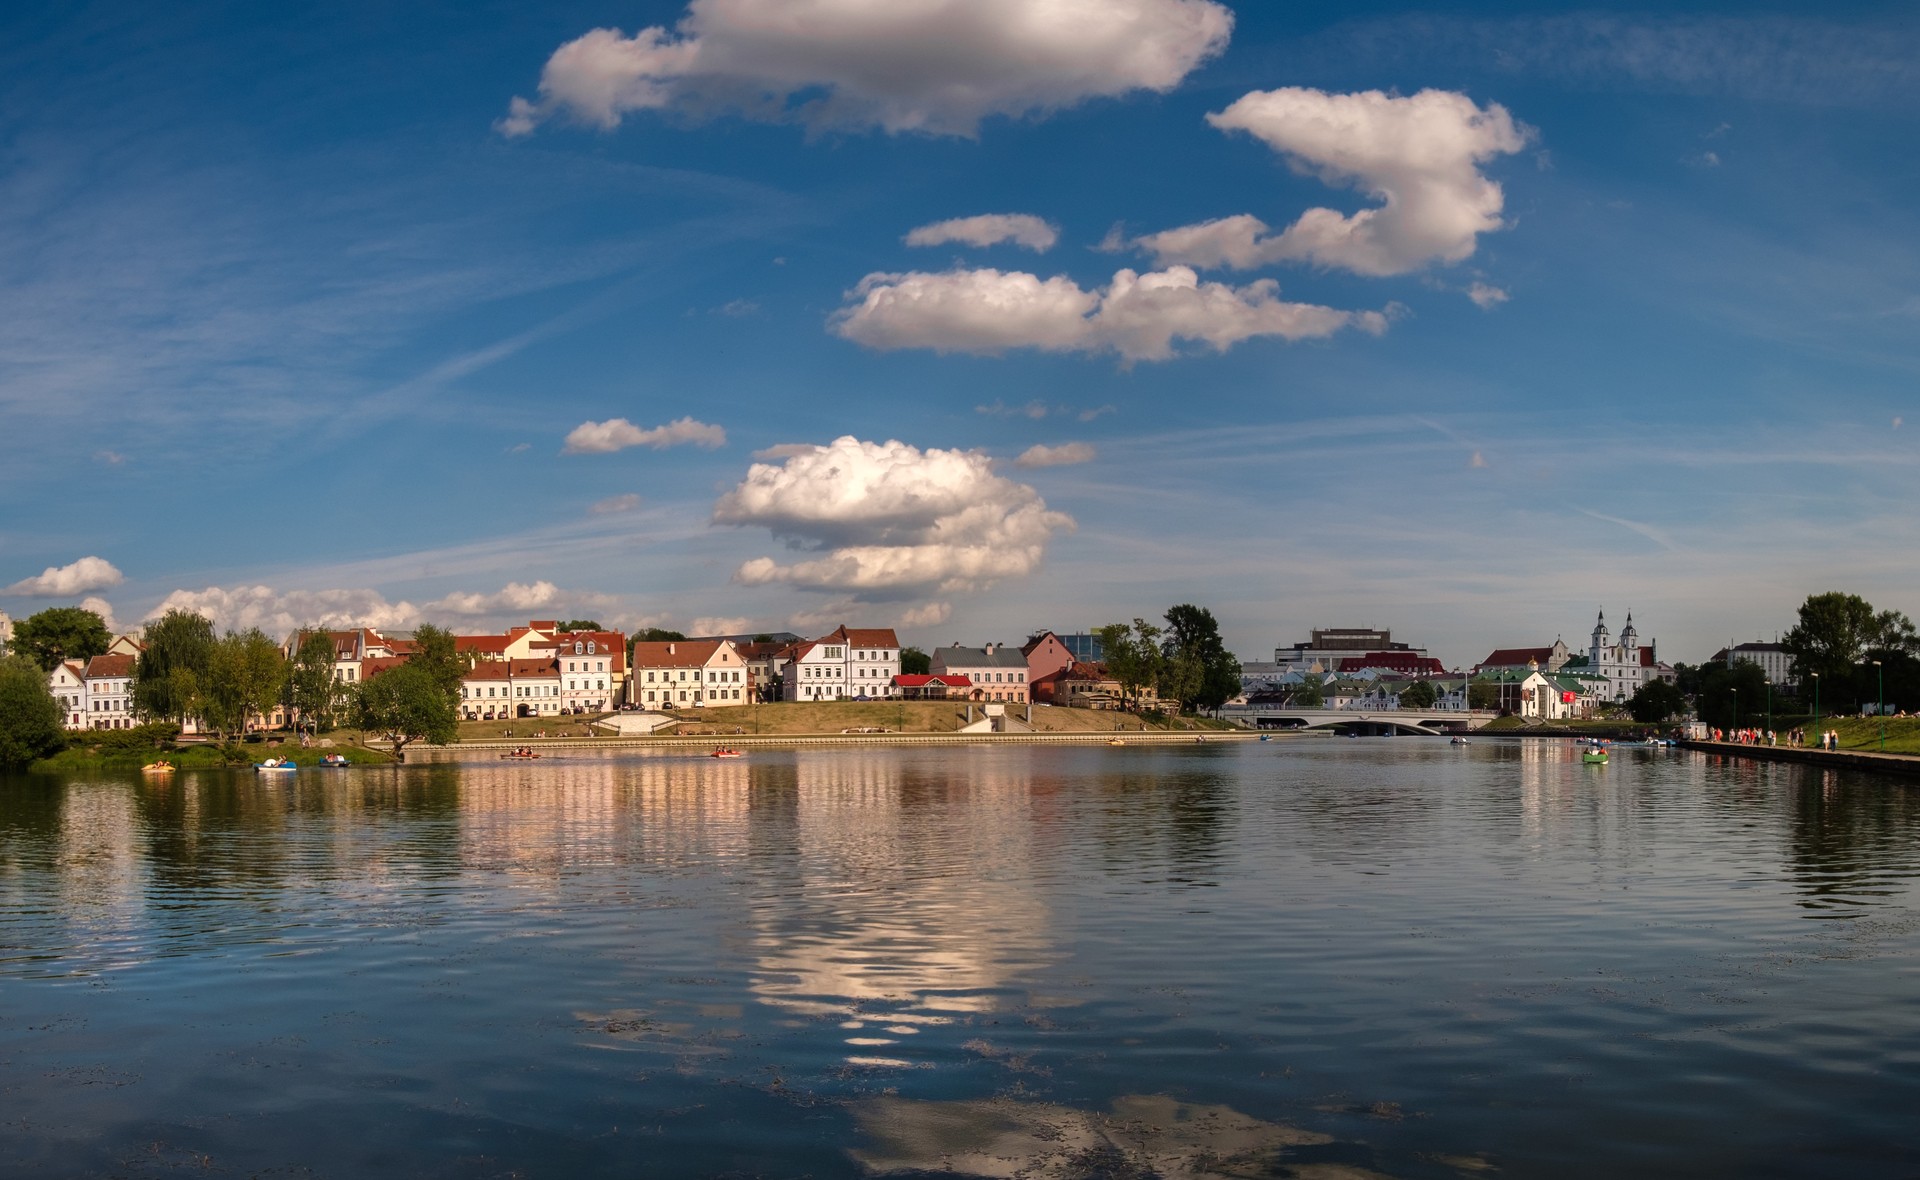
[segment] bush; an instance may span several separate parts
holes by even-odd
[[[163,721],[150,723],[127,729],[76,732],[68,736],[68,744],[72,746],[96,748],[104,752],[115,752],[171,748],[178,736],[181,727],[176,723]]]

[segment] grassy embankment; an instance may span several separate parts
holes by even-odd
[[[33,763],[30,769],[35,772],[50,772],[136,769],[163,758],[180,769],[201,769],[251,765],[272,756],[288,759],[301,766],[317,766],[325,753],[341,753],[356,765],[392,762],[390,754],[336,740],[334,747],[301,749],[295,744],[270,745],[266,743],[236,745],[223,748],[210,744],[191,744],[170,750],[154,748],[123,748],[77,743],[51,756]]]
[[[852,729],[882,730],[898,733],[951,733],[967,724],[965,703],[948,702],[839,702],[796,702],[707,708],[674,712],[682,724],[662,735],[701,736],[754,735],[770,736],[836,734]],[[1233,730],[1230,723],[1197,717],[1170,718],[1035,705],[1032,726],[1036,732],[1091,732],[1189,730]],[[528,718],[510,722],[470,722],[460,725],[462,740],[499,740],[506,738],[537,744],[535,734],[543,731],[551,738],[587,736],[587,718],[547,719]],[[1024,707],[1008,705],[1009,715],[1024,720]],[[974,720],[983,716],[976,704]]]
[[[1774,719],[1775,732],[1783,735],[1795,727],[1806,729],[1809,747],[1817,748],[1820,732],[1831,729],[1839,733],[1839,749],[1872,752],[1880,752],[1881,719],[1872,717],[1862,718],[1854,716],[1822,716],[1816,724],[1811,716],[1785,717],[1776,715]],[[1920,717],[1885,718],[1886,736],[1885,752],[1892,754],[1920,754]]]

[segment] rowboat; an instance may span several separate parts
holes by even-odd
[[[740,758],[745,756],[743,751],[737,749],[727,748],[721,748],[711,752],[710,756],[714,758]]]
[[[1127,744],[1125,740],[1121,738],[1116,737],[1109,740],[1107,744],[1111,746],[1123,746]]]

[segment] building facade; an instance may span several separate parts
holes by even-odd
[[[937,648],[931,658],[931,672],[937,675],[966,675],[972,686],[968,700],[1026,703],[1029,699],[1027,657],[1018,649],[1009,649],[997,643],[991,643],[979,648],[952,646]]]
[[[131,729],[135,724],[131,691],[135,662],[135,656],[115,653],[93,657],[85,668],[86,729]]]

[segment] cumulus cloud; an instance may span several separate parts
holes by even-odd
[[[728,110],[763,121],[971,136],[985,117],[1036,114],[1140,90],[1166,92],[1227,45],[1234,19],[1228,8],[1211,0],[693,0],[676,28],[647,27],[628,37],[618,29],[599,27],[557,48],[543,68],[537,101],[516,96],[495,128],[507,136],[525,135],[556,114],[609,131],[631,112],[670,109],[698,115]]]
[[[511,583],[492,594],[457,592],[419,606],[409,601],[391,601],[374,589],[279,590],[265,585],[175,590],[145,617],[149,621],[175,609],[201,614],[223,629],[240,630],[255,627],[277,637],[303,627],[403,629],[443,616],[521,615],[529,611],[555,608],[563,604],[604,605],[607,599],[561,591],[551,582],[537,581],[531,584]]]
[[[67,597],[120,584],[124,579],[123,574],[109,562],[97,556],[85,556],[66,566],[48,567],[40,575],[23,579],[0,590],[1,595],[30,597]]]
[[[584,422],[567,434],[562,454],[610,453],[637,446],[661,449],[677,445],[690,444],[710,449],[726,445],[726,435],[723,427],[702,423],[690,417],[685,417],[650,429],[639,428],[625,418],[616,418],[601,422]]]
[[[89,596],[82,600],[79,604],[82,609],[93,612],[101,618],[106,629],[110,632],[116,632],[120,629],[111,604],[101,597]]]
[[[753,459],[761,461],[772,460],[784,460],[799,455],[808,454],[817,449],[815,444],[805,443],[790,443],[788,444],[778,444],[755,451],[752,455]]]
[[[692,619],[688,633],[694,636],[709,636],[751,634],[753,630],[753,619],[746,617],[722,617],[709,616]]]
[[[1483,310],[1489,310],[1508,301],[1511,297],[1505,289],[1476,280],[1467,288],[1466,293],[1470,300]]]
[[[1023,468],[1041,468],[1079,464],[1092,461],[1096,456],[1095,448],[1087,443],[1071,442],[1057,446],[1035,445],[1027,449],[1014,460],[1015,466]]]
[[[1317,177],[1329,185],[1355,188],[1381,203],[1349,215],[1330,208],[1311,208],[1279,234],[1254,215],[1242,214],[1164,231],[1135,240],[1160,263],[1245,269],[1281,262],[1304,262],[1370,276],[1400,275],[1430,264],[1459,262],[1474,253],[1479,235],[1502,228],[1503,191],[1479,169],[1494,157],[1521,151],[1533,134],[1496,103],[1483,108],[1461,93],[1433,90],[1400,97],[1377,91],[1337,95],[1304,87],[1250,93],[1207,120],[1218,129],[1250,133],[1284,156],[1296,171]]]
[[[1379,312],[1355,312],[1280,300],[1274,280],[1261,280],[1242,287],[1200,281],[1192,268],[1176,266],[1143,275],[1123,268],[1106,288],[1086,291],[1071,279],[989,269],[868,275],[847,297],[857,301],[833,315],[829,327],[843,337],[879,350],[914,348],[996,355],[1017,347],[1057,352],[1114,352],[1127,361],[1171,359],[1176,341],[1197,341],[1221,351],[1249,338],[1275,336],[1290,340],[1324,337],[1351,326],[1376,334],[1385,330],[1387,318]]]
[[[588,512],[595,515],[617,514],[633,511],[641,505],[643,499],[637,494],[629,493],[601,499],[589,506]]]
[[[1024,214],[991,214],[947,220],[919,227],[909,232],[903,239],[908,246],[925,247],[957,242],[982,248],[1009,241],[1042,254],[1052,248],[1058,241],[1058,228],[1038,217]]]
[[[813,555],[784,566],[768,556],[747,561],[734,576],[746,585],[783,584],[855,594],[868,598],[900,597],[931,589],[946,591],[982,588],[1004,578],[1028,575],[1038,568],[1055,533],[1075,528],[1070,516],[1049,510],[1035,489],[994,474],[989,456],[970,451],[917,448],[898,441],[874,443],[847,436],[776,464],[753,464],[744,480],[715,504],[715,523],[768,528],[774,537]]]
[[[942,625],[951,617],[952,609],[951,604],[946,602],[931,602],[904,612],[897,619],[895,625],[899,628],[918,628]]]
[[[424,612],[472,616],[522,612],[541,609],[555,605],[562,597],[561,591],[551,582],[540,580],[529,584],[509,583],[499,591],[491,594],[457,592],[426,604]]]
[[[258,627],[274,637],[286,634],[301,626],[406,628],[420,621],[420,611],[409,602],[391,602],[372,589],[343,589],[279,591],[264,584],[226,588],[210,587],[200,590],[175,590],[146,616],[148,622],[176,609],[202,615],[228,631]]]

